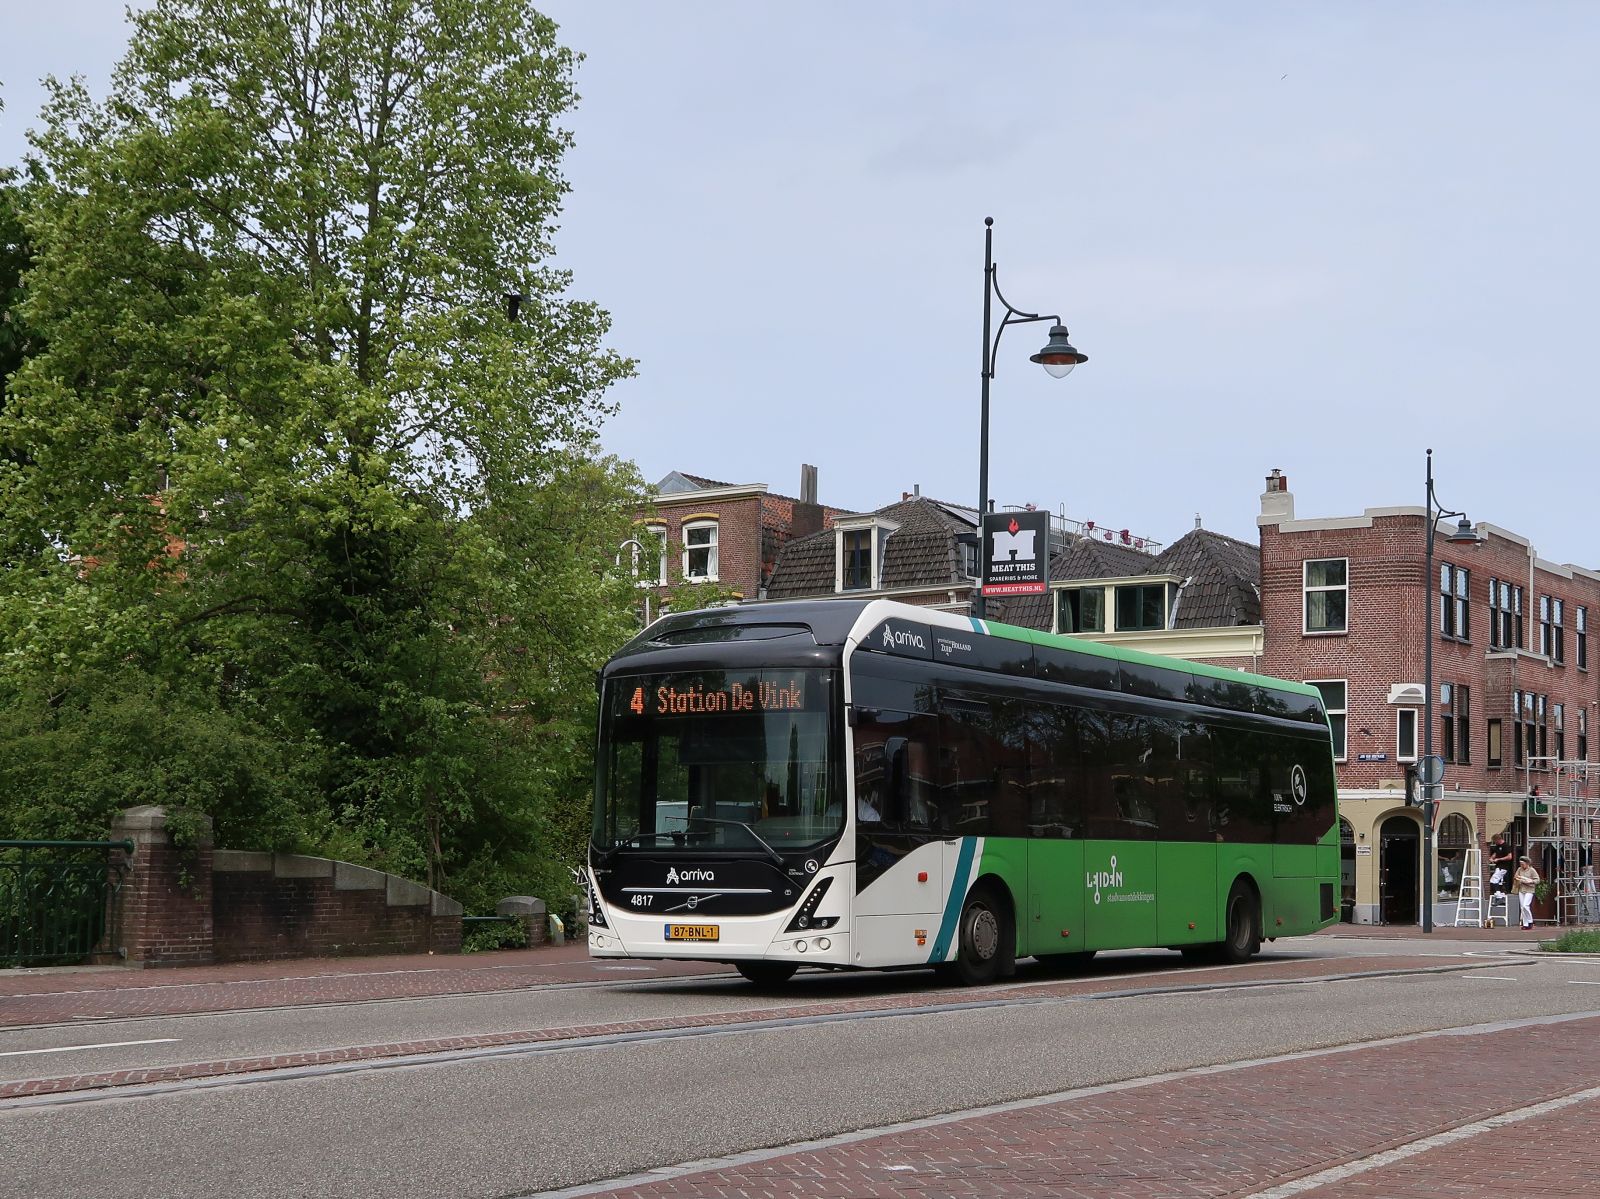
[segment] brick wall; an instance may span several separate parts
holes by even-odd
[[[176,846],[170,833],[174,820],[163,807],[147,806],[125,810],[112,825],[111,839],[133,841],[135,851],[125,859],[129,870],[112,909],[117,927],[106,948],[122,947],[130,964],[153,966],[202,964],[207,962],[389,953],[459,953],[462,932],[461,905],[419,884],[353,864],[297,855],[218,850],[212,844],[211,820],[201,815],[191,819],[200,832],[189,847]]]
[[[261,960],[299,957],[459,951],[462,926],[460,904],[419,884],[352,864],[299,855],[217,851],[214,870],[215,950],[216,961]]]
[[[1436,752],[1442,752],[1442,718],[1437,689],[1442,682],[1470,689],[1470,762],[1451,764],[1446,789],[1524,794],[1524,772],[1515,767],[1511,744],[1513,692],[1520,689],[1547,696],[1548,752],[1555,754],[1554,704],[1563,704],[1566,755],[1576,757],[1578,710],[1586,710],[1593,759],[1600,676],[1591,639],[1589,670],[1578,670],[1575,625],[1578,606],[1586,607],[1591,621],[1600,610],[1600,583],[1584,575],[1534,566],[1526,543],[1491,530],[1479,547],[1453,545],[1436,536],[1433,578],[1424,582],[1425,516],[1416,514],[1374,515],[1364,527],[1283,531],[1274,523],[1261,528],[1264,672],[1291,679],[1348,679],[1348,761],[1339,768],[1341,787],[1370,790],[1404,773],[1396,758],[1396,705],[1389,702],[1390,687],[1397,683],[1421,683],[1424,677],[1424,637],[1433,636],[1435,697],[1433,739]],[[1348,631],[1342,634],[1303,634],[1303,562],[1319,558],[1348,558]],[[1524,647],[1515,653],[1490,650],[1489,578],[1493,577],[1523,586]],[[1448,563],[1469,572],[1469,638],[1452,640],[1438,635],[1439,564]],[[1538,604],[1543,594],[1565,601],[1565,662],[1558,665],[1538,654]],[[1487,766],[1487,722],[1502,719],[1505,738],[1504,767]],[[1360,762],[1362,753],[1387,755],[1384,762]],[[1418,746],[1423,745],[1420,704]]]
[[[182,849],[174,845],[168,830],[169,814],[160,806],[141,806],[121,812],[110,830],[111,839],[133,841],[135,851],[125,859],[129,871],[117,896],[114,911],[120,926],[121,945],[129,962],[149,966],[197,964],[213,961],[212,826],[208,817],[197,818],[199,833],[193,845]]]

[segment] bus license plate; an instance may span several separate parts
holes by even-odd
[[[719,925],[666,924],[665,929],[665,940],[670,941],[715,942],[719,941]]]

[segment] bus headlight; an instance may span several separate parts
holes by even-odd
[[[838,917],[816,917],[816,910],[832,883],[832,876],[824,876],[818,881],[805,898],[797,912],[786,928],[785,932],[793,932],[813,928],[828,928],[837,922]]]

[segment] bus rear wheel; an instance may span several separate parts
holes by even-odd
[[[734,963],[736,969],[743,978],[758,985],[773,986],[786,982],[796,973],[798,966],[794,964],[768,961],[747,961]]]
[[[1243,880],[1234,883],[1229,895],[1226,910],[1225,939],[1218,947],[1218,959],[1224,963],[1235,964],[1244,962],[1257,953],[1260,947],[1259,926],[1259,903],[1253,891]]]
[[[1006,967],[1008,958],[1007,945],[1014,944],[1009,911],[986,885],[973,890],[963,907],[958,926],[958,949],[954,972],[962,983],[969,986],[986,985],[995,981]]]

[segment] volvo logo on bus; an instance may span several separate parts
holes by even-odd
[[[681,883],[700,882],[715,882],[715,876],[714,871],[701,868],[679,870],[674,867],[669,867],[665,881],[667,885],[677,885]]]

